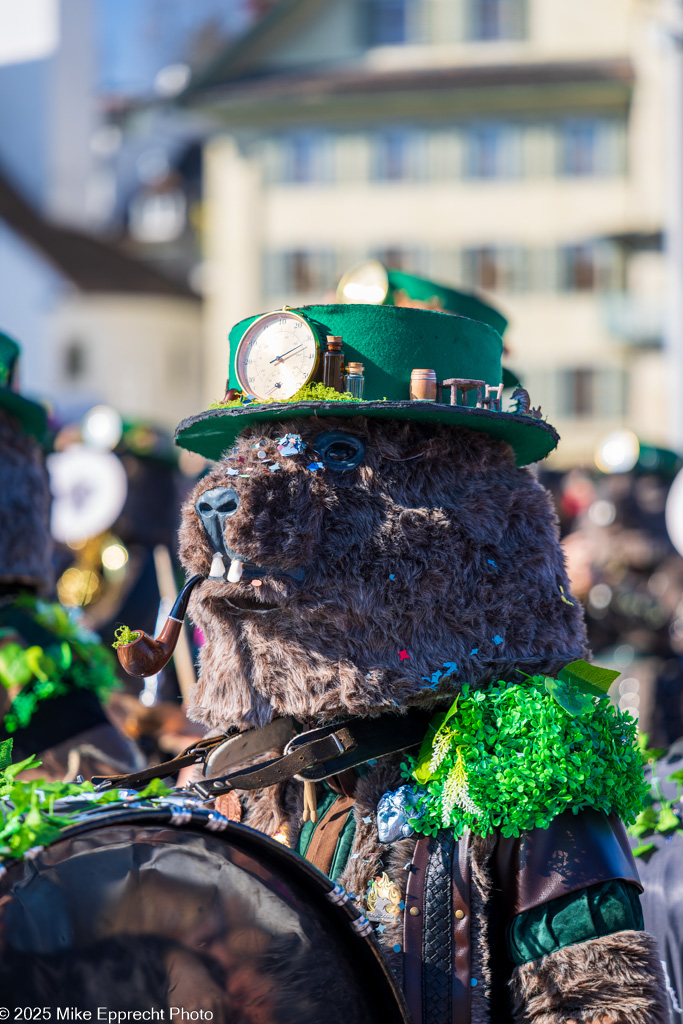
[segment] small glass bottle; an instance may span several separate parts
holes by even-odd
[[[327,346],[323,359],[323,382],[325,386],[334,388],[338,392],[343,392],[343,363],[342,340],[342,336],[336,336],[328,335],[326,339]]]
[[[348,362],[346,369],[346,373],[344,377],[344,390],[350,393],[354,399],[361,400],[363,399],[365,381],[363,374],[364,368],[363,364],[355,362]]]

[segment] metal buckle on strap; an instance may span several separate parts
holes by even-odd
[[[339,737],[336,733],[332,733],[330,738],[337,744],[339,754],[345,753],[348,750],[355,746],[355,741],[349,746],[345,746],[342,742]]]
[[[337,732],[328,733],[323,739],[333,741],[337,749],[315,759],[314,764],[323,764],[328,761],[332,760],[338,756],[354,750],[357,745],[353,737],[347,729],[341,729]],[[310,781],[298,774],[291,776],[299,782],[305,782]],[[291,753],[294,748],[289,744],[285,749],[285,753]],[[313,734],[300,734],[299,739],[303,736],[309,736]],[[320,742],[320,740],[311,742]],[[305,767],[311,767],[310,764]]]
[[[343,727],[333,732],[325,732],[321,737],[318,730],[313,730],[309,733],[301,734],[288,744],[282,756],[217,778],[199,781],[194,784],[195,791],[204,797],[215,796],[234,788],[248,790],[276,784],[295,778],[298,773],[306,768],[333,760],[343,754],[353,750],[358,744],[348,728]]]

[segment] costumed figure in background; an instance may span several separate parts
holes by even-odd
[[[679,739],[666,751],[662,749],[646,749],[648,735],[640,736],[643,758],[647,762],[646,777],[651,787],[644,808],[628,831],[633,852],[644,887],[642,902],[645,926],[658,940],[667,974],[666,981],[671,1003],[671,1024],[683,1023],[683,887],[681,873],[683,858],[683,814],[681,808],[681,796],[683,792],[683,739]]]
[[[179,553],[195,584],[189,612],[206,636],[189,714],[213,730],[253,730],[267,752],[279,729],[281,753],[261,764],[198,786],[206,795],[251,789],[241,805],[246,825],[284,840],[338,883],[338,900],[349,899],[366,914],[403,989],[415,1024],[489,1022],[665,1024],[669,1002],[655,942],[643,929],[637,875],[621,821],[635,818],[645,791],[632,721],[603,698],[612,677],[582,661],[588,653],[580,607],[570,594],[551,503],[526,466],[548,455],[559,439],[551,425],[522,411],[501,411],[501,339],[494,329],[474,320],[415,309],[356,304],[285,310],[240,322],[230,333],[234,364],[225,401],[179,426],[177,443],[218,462],[184,506]],[[140,636],[118,652],[129,659],[156,649]]]
[[[0,334],[0,685],[0,741],[12,737],[15,761],[37,753],[42,760],[41,777],[88,776],[139,767],[139,758],[134,748],[111,724],[101,703],[117,683],[113,658],[97,638],[60,604],[43,599],[52,582],[52,545],[49,533],[50,492],[42,447],[46,431],[46,413],[42,406],[23,397],[13,389],[20,348],[9,337]]]

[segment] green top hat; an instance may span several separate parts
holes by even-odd
[[[260,392],[257,377],[261,367],[272,377],[276,366],[292,351],[291,343],[313,333],[323,348],[326,335],[342,336],[345,363],[360,362],[364,365],[364,400],[360,401],[315,384],[302,387],[286,401],[255,400],[248,395],[220,403],[213,408],[183,421],[176,430],[176,444],[215,460],[230,447],[241,430],[254,424],[306,416],[329,417],[357,416],[447,424],[483,432],[510,443],[521,466],[543,458],[556,447],[559,438],[553,427],[530,414],[498,411],[495,401],[478,408],[485,396],[485,385],[498,386],[502,379],[501,363],[502,341],[500,335],[485,323],[459,316],[408,307],[356,304],[305,306],[270,314],[276,323],[269,342],[253,340],[254,332],[244,335],[262,317],[252,316],[238,323],[230,332],[231,362],[228,388],[241,388],[235,363],[247,354],[254,364],[253,376],[245,376],[256,395]],[[413,368],[434,369],[437,381],[462,381],[462,388],[445,386],[441,403],[408,399],[411,375]],[[291,332],[278,339],[278,324],[304,320],[302,333]],[[314,367],[313,351],[308,357]]]
[[[507,319],[493,306],[485,302],[472,293],[455,289],[436,282],[395,269],[386,269],[379,260],[367,260],[349,269],[340,280],[337,290],[337,297],[339,302],[367,302],[396,305],[409,305],[413,302],[424,303],[425,308],[460,315],[489,325],[502,336],[508,325]],[[502,380],[506,388],[519,385],[519,378],[504,366]]]
[[[42,444],[45,439],[47,417],[45,408],[41,405],[23,397],[14,390],[20,349],[17,343],[4,334],[0,333],[0,407],[12,415],[20,424],[25,432],[33,436]]]

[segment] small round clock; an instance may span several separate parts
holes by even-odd
[[[309,322],[299,314],[287,309],[265,314],[254,321],[246,330],[239,341],[235,357],[235,369],[238,382],[243,391],[259,400],[271,399],[284,400],[292,397],[300,388],[311,380],[318,366],[320,348],[316,334]]]

